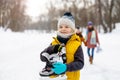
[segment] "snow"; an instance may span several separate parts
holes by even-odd
[[[44,33],[36,31],[15,32],[13,32],[10,30],[4,31],[1,27],[0,30],[0,80],[43,80],[65,80],[65,77],[59,77],[54,79],[46,78],[40,78],[39,73],[40,70],[44,67],[45,63],[41,62],[39,58],[40,52],[49,45],[52,40],[52,37],[56,35],[57,34],[51,33]],[[100,33],[99,35],[102,51],[98,53],[95,52],[94,62],[93,65],[89,64],[86,49],[87,48],[83,45],[82,45],[84,53],[85,61],[85,65],[83,69],[81,71],[81,80],[120,80],[120,60],[119,55],[120,57],[119,50],[120,42],[120,37],[118,37],[120,34],[120,26],[119,28],[120,24],[117,24],[117,28],[111,33],[104,34]]]

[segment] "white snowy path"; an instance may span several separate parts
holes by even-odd
[[[53,34],[49,34],[37,32],[36,31],[30,32],[18,33],[14,33],[10,31],[4,32],[1,28],[0,31],[0,80],[42,80],[39,76],[38,74],[40,70],[44,67],[45,64],[44,63],[40,61],[39,56],[40,52],[48,45],[49,45],[52,39],[52,36],[56,36]],[[119,53],[120,47],[119,49],[120,43],[120,36],[119,38],[120,33],[120,29],[118,26],[117,29],[112,32],[114,33],[103,34],[99,34],[102,50],[100,53],[95,53],[94,62],[93,66],[92,64],[91,66],[88,61],[88,57],[86,51],[86,46],[85,48],[83,44],[83,48],[85,59],[85,65],[83,69],[81,71],[81,80],[120,80],[120,51]],[[59,77],[55,79],[51,79],[47,78],[43,80],[63,80]]]

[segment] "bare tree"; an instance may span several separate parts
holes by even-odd
[[[0,25],[5,28],[5,29],[10,28],[14,31],[16,31],[23,30],[25,26],[26,22],[25,24],[26,21],[27,23],[26,18],[29,19],[25,16],[24,12],[25,14],[25,7],[24,0],[0,0],[0,5],[1,3],[0,8]]]
[[[113,28],[115,28],[115,23],[120,22],[120,15],[119,17],[120,11],[120,1],[118,0],[95,0],[95,3],[92,3],[92,0],[59,0],[59,2],[56,1],[56,2],[57,3],[53,4],[49,2],[50,4],[50,6],[48,8],[48,12],[46,24],[48,24],[48,26],[44,25],[45,27],[49,27],[45,29],[51,30],[52,29],[56,29],[57,23],[57,19],[61,16],[63,16],[64,12],[67,12],[68,11],[72,13],[75,18],[76,24],[76,26],[79,26],[86,27],[86,23],[89,21],[93,21],[95,26],[96,26],[100,28],[100,24],[102,26],[104,33],[111,32],[112,32]],[[84,4],[82,7],[79,5]],[[56,7],[56,5],[58,6],[60,7]]]
[[[98,7],[99,11],[98,9],[99,17],[100,24],[103,26],[104,32],[105,33],[107,33],[107,27],[106,27],[104,18],[102,13],[102,9],[101,6],[102,8],[101,0],[98,0]]]

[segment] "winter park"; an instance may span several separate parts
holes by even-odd
[[[100,44],[96,44],[97,45],[94,49],[94,56],[92,64],[90,61],[90,57],[88,57],[88,44],[84,46],[84,40],[83,43],[81,38],[80,42],[82,43],[81,46],[83,51],[84,65],[80,70],[80,75],[79,73],[80,79],[78,80],[120,80],[120,57],[119,59],[120,54],[119,53],[120,39],[119,34],[120,36],[120,15],[119,17],[120,11],[120,1],[118,0],[105,0],[107,1],[101,0],[58,0],[54,1],[50,0],[43,0],[45,1],[37,0],[11,0],[11,3],[7,0],[1,0],[0,3],[0,58],[0,80],[72,80],[67,78],[67,74],[53,78],[40,76],[40,73],[46,65],[45,62],[41,61],[40,56],[41,52],[48,47],[56,36],[57,36],[58,41],[62,39],[63,38],[58,37],[58,35],[63,37],[67,39],[63,39],[65,40],[68,39],[64,45],[68,45],[68,41],[75,39],[72,37],[77,31],[76,32],[76,27],[78,27],[82,34],[82,36],[85,40],[89,38],[89,37],[86,38],[86,34],[88,35],[88,32],[95,31],[97,31],[97,34],[96,34],[99,39]],[[69,64],[70,63],[65,62],[65,67],[62,66],[62,67],[59,72],[65,68],[67,66],[66,72],[69,68],[67,64]],[[74,47],[68,49],[66,48],[66,53],[65,51],[66,58],[70,57],[67,54],[67,50],[73,50],[74,52]],[[79,54],[76,49],[76,53],[74,55],[75,59],[76,57],[77,59]],[[89,26],[88,22],[93,22],[90,24],[93,28],[89,30],[88,26]],[[94,37],[94,32],[93,34],[91,33],[92,37]],[[64,12],[71,12],[71,14],[66,13]],[[75,80],[77,80],[74,75],[73,76]],[[66,35],[64,34],[69,34],[70,35]],[[73,44],[71,45],[75,45],[77,44]],[[74,37],[79,40],[78,38]],[[97,39],[96,42],[97,43]]]

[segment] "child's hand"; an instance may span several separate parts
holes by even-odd
[[[65,72],[66,72],[67,68],[66,64],[64,64],[60,62],[57,62],[53,64],[52,72],[53,70],[55,73],[56,74],[61,74]]]

